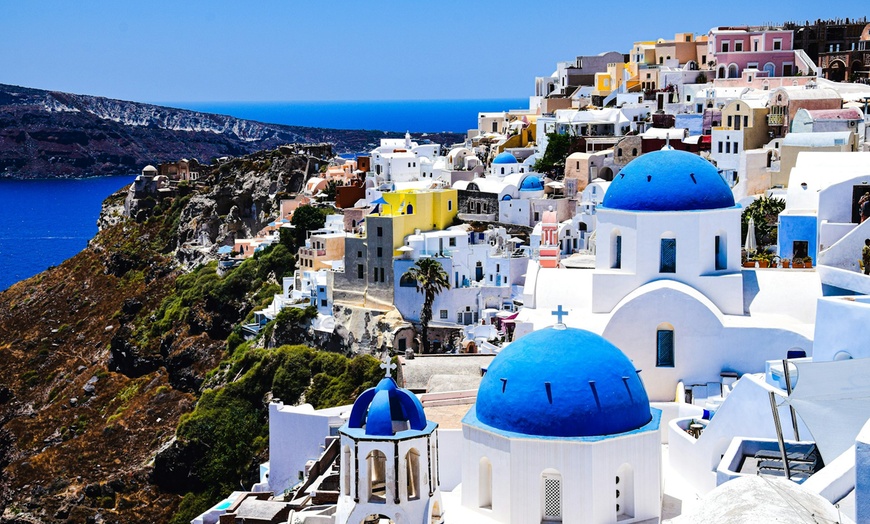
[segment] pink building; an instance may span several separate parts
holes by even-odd
[[[803,51],[793,49],[793,30],[745,27],[719,27],[710,30],[708,37],[708,53],[715,60],[716,78],[740,78],[744,70],[753,69],[765,72],[767,77],[790,77],[798,74],[810,76],[815,74],[816,67]]]

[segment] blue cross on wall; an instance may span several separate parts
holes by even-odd
[[[563,310],[561,305],[559,305],[557,309],[557,310],[551,312],[551,314],[557,316],[557,324],[564,324],[563,319],[563,317],[568,315],[569,313],[568,312]]]

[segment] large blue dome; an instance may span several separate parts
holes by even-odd
[[[534,175],[530,175],[523,179],[520,185],[519,191],[540,191],[544,190],[544,186],[542,181],[539,177]]]
[[[648,396],[633,364],[618,348],[599,335],[584,330],[548,328],[527,334],[506,347],[490,364],[481,382],[475,407],[477,419],[482,423],[500,430],[527,435],[551,437],[586,437],[610,435],[636,430],[648,424],[652,418]]]
[[[733,194],[729,187],[712,164],[695,154],[676,150],[661,150],[645,154],[628,163],[614,178],[607,191],[601,206],[605,208],[632,211],[687,211],[729,208],[735,205]]]
[[[502,152],[493,159],[493,164],[514,164],[518,163],[517,159],[510,153],[506,152]]]
[[[398,387],[392,378],[388,377],[381,380],[375,388],[371,388],[363,392],[357,399],[354,404],[347,422],[347,428],[364,429],[367,436],[392,436],[401,431],[414,430],[423,431],[427,426],[427,422],[422,405],[417,397],[409,391]]]

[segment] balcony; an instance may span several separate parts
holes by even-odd
[[[780,114],[770,114],[767,116],[768,120],[768,125],[773,126],[780,126],[784,125],[784,115]]]

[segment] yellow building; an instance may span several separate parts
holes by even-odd
[[[367,301],[374,300],[387,304],[392,304],[394,279],[393,270],[393,258],[402,254],[398,250],[404,243],[405,237],[418,231],[442,230],[452,225],[457,214],[458,202],[458,192],[454,189],[435,189],[431,190],[406,190],[384,193],[379,200],[379,209],[365,217],[365,233],[361,235],[349,235],[345,243],[344,264],[345,270],[344,279],[336,279],[336,297],[341,300]]]

